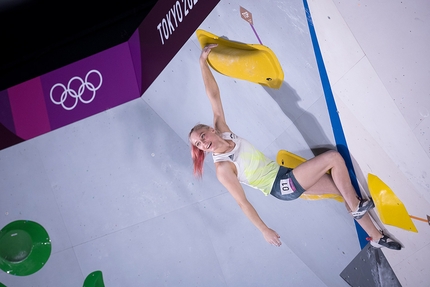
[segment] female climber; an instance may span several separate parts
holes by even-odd
[[[195,176],[202,176],[203,164],[206,153],[212,153],[218,179],[231,194],[247,217],[261,232],[267,242],[275,246],[281,246],[280,237],[277,232],[269,228],[262,220],[252,205],[247,199],[241,183],[259,189],[266,195],[270,194],[281,200],[294,200],[304,193],[316,195],[331,194],[340,194],[344,199],[348,210],[371,238],[371,244],[376,248],[385,247],[397,250],[401,250],[401,245],[377,229],[373,223],[367,211],[375,206],[373,201],[358,198],[353,187],[343,157],[336,151],[328,151],[311,159],[292,169],[281,166],[268,158],[247,141],[232,132],[226,122],[221,100],[219,88],[213,75],[207,63],[207,57],[216,44],[212,44],[203,48],[199,59],[204,85],[212,108],[214,119],[213,127],[199,124],[192,128],[189,134]],[[325,172],[331,171],[330,175]]]

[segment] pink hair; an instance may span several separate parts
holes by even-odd
[[[194,175],[201,178],[203,174],[203,167],[205,156],[205,152],[197,148],[196,146],[192,145],[191,146],[191,154],[193,162],[193,167],[194,165],[193,171]]]
[[[193,171],[194,175],[198,177],[202,177],[203,173],[203,168],[205,156],[205,152],[196,147],[193,143],[189,142],[191,143],[191,155],[193,162]],[[189,140],[191,135],[194,131],[204,128],[209,129],[210,127],[206,125],[202,124],[198,124],[192,128],[189,134]]]

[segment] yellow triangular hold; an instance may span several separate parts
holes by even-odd
[[[216,71],[227,76],[252,82],[267,86],[275,89],[279,89],[283,83],[284,75],[282,68],[276,56],[272,50],[265,46],[260,44],[247,44],[228,40],[213,34],[204,30],[198,29],[196,34],[202,48],[210,44],[218,44],[218,46],[212,50],[208,57],[208,64]]]
[[[280,150],[277,155],[276,162],[280,165],[291,168],[294,168],[307,160],[297,155],[285,150]],[[340,202],[344,202],[343,197],[337,194],[329,194],[315,195],[303,193],[300,197],[302,199],[311,200],[328,199],[332,199],[336,200]]]
[[[411,219],[404,205],[400,200],[388,186],[380,179],[376,176],[372,174],[368,174],[368,184],[369,190],[379,214],[381,221],[385,224],[395,226],[407,230],[407,231],[418,232],[418,231]]]
[[[278,164],[286,167],[293,168],[297,167],[297,166],[306,161],[306,159],[299,156],[288,151],[284,150],[280,150],[277,155],[276,160]]]

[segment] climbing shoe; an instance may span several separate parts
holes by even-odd
[[[373,201],[372,198],[369,198],[369,200],[365,200],[361,199],[360,200],[359,204],[356,210],[352,212],[351,213],[354,218],[354,219],[358,220],[362,218],[367,211],[375,206]]]
[[[380,238],[378,242],[373,241],[370,241],[370,243],[373,247],[378,248],[384,247],[395,250],[401,250],[402,247],[401,247],[400,243],[397,242],[386,235],[385,236],[384,233],[382,238]]]

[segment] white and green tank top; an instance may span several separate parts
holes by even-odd
[[[238,180],[242,183],[262,191],[266,196],[270,194],[272,187],[280,166],[274,161],[268,158],[245,139],[241,138],[230,132],[226,132],[221,135],[223,139],[231,140],[236,144],[232,151],[222,154],[213,154],[213,158],[214,162],[229,161],[234,163],[236,167]]]

